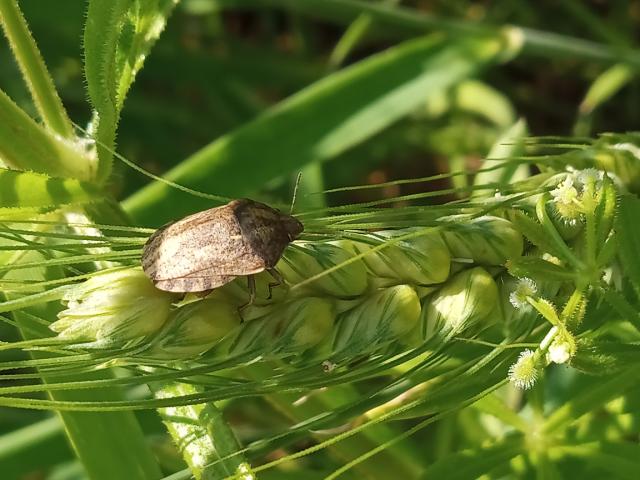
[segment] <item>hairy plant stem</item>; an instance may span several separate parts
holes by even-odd
[[[74,132],[72,126],[49,73],[33,38],[30,33],[26,22],[16,0],[0,0],[0,20],[16,60],[38,111],[45,125],[51,130],[62,137],[70,139],[74,137]]]

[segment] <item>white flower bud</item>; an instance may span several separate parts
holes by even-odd
[[[565,330],[558,334],[548,348],[546,357],[548,362],[552,362],[558,364],[562,364],[566,363],[575,355],[577,347],[574,338]]]

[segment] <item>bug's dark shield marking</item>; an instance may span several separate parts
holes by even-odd
[[[292,216],[284,214],[264,204],[247,199],[233,200],[226,205],[194,214],[162,227],[151,236],[143,248],[142,265],[144,271],[159,289],[172,292],[200,292],[217,288],[240,276],[250,275],[274,268],[288,244],[300,235],[303,230],[302,224]]]

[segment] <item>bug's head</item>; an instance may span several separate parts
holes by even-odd
[[[294,240],[303,232],[304,228],[303,224],[298,220],[292,216],[287,215],[283,215],[281,219],[282,225],[288,236],[290,241]]]

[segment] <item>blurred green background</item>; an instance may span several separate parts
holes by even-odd
[[[273,7],[278,1],[182,0],[128,96],[118,132],[118,151],[150,172],[160,174],[221,135],[235,129],[287,97],[336,70],[407,39],[411,32],[370,25],[359,39],[344,50],[343,34],[351,22],[317,18],[322,15],[297,13]],[[526,119],[531,135],[591,135],[596,132],[632,130],[639,125],[639,83],[631,67],[618,66],[608,71],[607,63],[540,55],[521,55],[507,63],[485,70],[476,81],[467,81],[426,102],[417,99],[415,112],[341,155],[304,173],[303,191],[424,176],[462,168],[476,168],[499,136],[518,118]],[[489,30],[510,24],[587,39],[622,51],[634,47],[640,30],[640,1],[615,1],[449,1],[418,0],[399,2],[370,2],[401,5],[425,13],[484,25]],[[77,0],[22,0],[20,4],[74,122],[85,127],[91,114],[82,81],[82,34],[85,3]],[[31,101],[6,43],[2,42],[0,64],[3,89],[25,109],[33,113]],[[122,200],[150,181],[117,161],[109,188]],[[326,199],[331,205],[422,191],[423,184],[388,187],[384,190],[332,195]],[[249,192],[255,197],[286,203],[290,197],[291,174],[267,183],[261,193]],[[602,83],[600,97],[584,99],[596,79]],[[313,206],[324,199],[313,195],[300,201]],[[211,179],[209,192],[216,194],[216,179]]]

